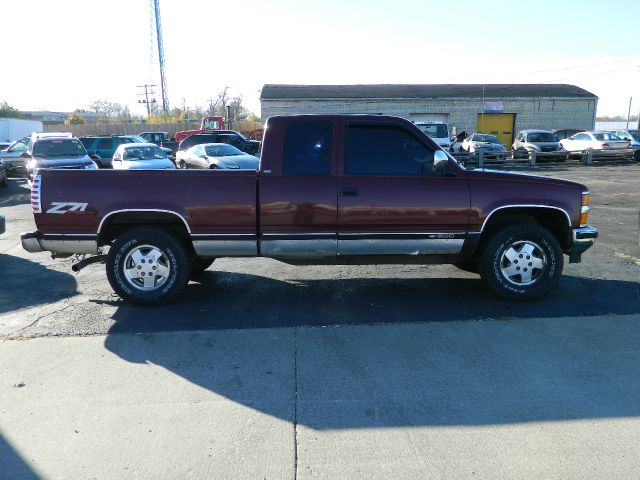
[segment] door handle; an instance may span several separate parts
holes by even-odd
[[[340,195],[343,196],[357,196],[358,194],[358,188],[352,187],[342,187],[340,191]]]

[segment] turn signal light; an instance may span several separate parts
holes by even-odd
[[[590,201],[590,195],[588,191],[582,193],[581,209],[580,222],[581,227],[587,226],[588,220],[588,214],[590,209],[589,205]]]

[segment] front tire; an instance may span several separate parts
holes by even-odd
[[[107,278],[114,291],[125,301],[138,305],[152,306],[168,303],[181,293],[188,282],[191,270],[190,259],[184,246],[174,236],[162,229],[147,227],[139,227],[128,231],[118,238],[110,248],[106,264]]]
[[[563,265],[563,256],[561,247],[556,238],[547,230],[537,225],[527,224],[522,224],[506,228],[496,233],[488,242],[483,250],[480,265],[480,273],[482,278],[492,291],[501,297],[508,299],[529,300],[538,298],[548,293],[557,283],[562,273]]]

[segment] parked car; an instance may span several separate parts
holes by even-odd
[[[640,149],[640,142],[638,138],[638,130],[613,130],[609,131],[622,139],[630,142],[629,147],[636,149]]]
[[[544,130],[536,130],[531,129],[527,130],[523,130],[518,133],[512,147],[514,152],[519,153],[524,153],[539,152],[543,153],[550,152],[557,152],[562,150],[562,146],[559,142],[558,138],[553,132]]]
[[[136,135],[112,135],[110,136],[88,136],[80,137],[80,140],[83,144],[96,163],[101,168],[112,168],[112,159],[115,152],[120,145],[134,143],[149,143],[143,138]],[[165,153],[170,153],[170,149],[164,149]]]
[[[257,170],[259,166],[259,158],[245,153],[231,145],[223,143],[210,143],[196,145],[184,151],[178,151],[176,158],[176,163],[179,168],[242,169]]]
[[[139,134],[139,137],[144,138],[146,142],[153,143],[163,148],[163,150],[170,158],[174,158],[176,152],[178,148],[178,142],[170,138],[168,132],[143,132]]]
[[[604,131],[586,131],[578,133],[567,139],[560,140],[560,143],[567,152],[580,152],[590,150],[602,152],[606,152],[626,149],[629,145],[629,141],[625,140],[610,132]]]
[[[156,170],[175,169],[174,163],[168,158],[163,150],[157,145],[150,143],[121,144],[114,154],[112,161],[113,169],[120,170]]]
[[[179,145],[178,151],[182,150],[186,150],[197,144],[212,143],[224,143],[229,144],[248,154],[258,156],[261,142],[253,140],[249,140],[240,133],[235,131],[226,130],[222,130],[215,133],[204,133],[191,135],[183,140]]]
[[[7,173],[7,169],[5,163],[1,158],[0,160],[0,187],[6,187],[7,185],[7,178],[8,174]]]
[[[26,160],[27,173],[28,179],[31,183],[41,169],[73,169],[94,170],[98,169],[97,165],[92,161],[82,143],[76,138],[69,133],[59,133],[34,133],[31,138],[27,151],[22,153],[22,158]]]
[[[42,186],[31,194],[36,230],[20,234],[23,247],[29,252],[52,251],[60,255],[92,254],[72,267],[76,271],[90,263],[106,262],[106,276],[114,291],[126,301],[143,305],[157,305],[174,300],[187,285],[191,274],[207,268],[218,257],[266,257],[297,265],[453,263],[463,269],[479,273],[488,287],[503,298],[527,300],[537,298],[554,289],[562,273],[565,253],[574,264],[594,242],[599,231],[588,225],[589,193],[583,184],[558,179],[504,172],[465,169],[411,122],[398,117],[376,115],[273,116],[268,119],[259,172],[219,170],[152,172],[132,171],[125,175],[107,171],[95,176],[83,172],[43,171],[36,181]],[[49,210],[56,203],[54,214],[84,207],[84,215],[52,215]],[[107,255],[98,252],[102,246],[109,246]]]
[[[28,148],[30,137],[24,137],[12,143],[12,144],[5,149],[0,151],[0,158],[4,161],[8,175],[26,175],[26,162],[24,158],[21,158],[22,153],[26,152]]]
[[[445,122],[439,121],[421,121],[414,124],[425,133],[441,147],[446,150],[450,148],[452,141],[449,132],[449,127]]]
[[[586,131],[585,129],[555,129],[557,130],[552,130],[552,134],[553,132],[559,140],[562,140],[570,137],[578,133]]]
[[[500,143],[499,139],[493,135],[478,133],[473,133],[465,138],[461,145],[460,150],[472,153],[482,149],[486,152],[494,153],[506,151],[504,145]]]

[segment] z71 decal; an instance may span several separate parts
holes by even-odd
[[[88,205],[88,203],[70,202],[52,202],[52,207],[45,212],[47,213],[60,214],[64,214],[70,212],[84,212]]]

